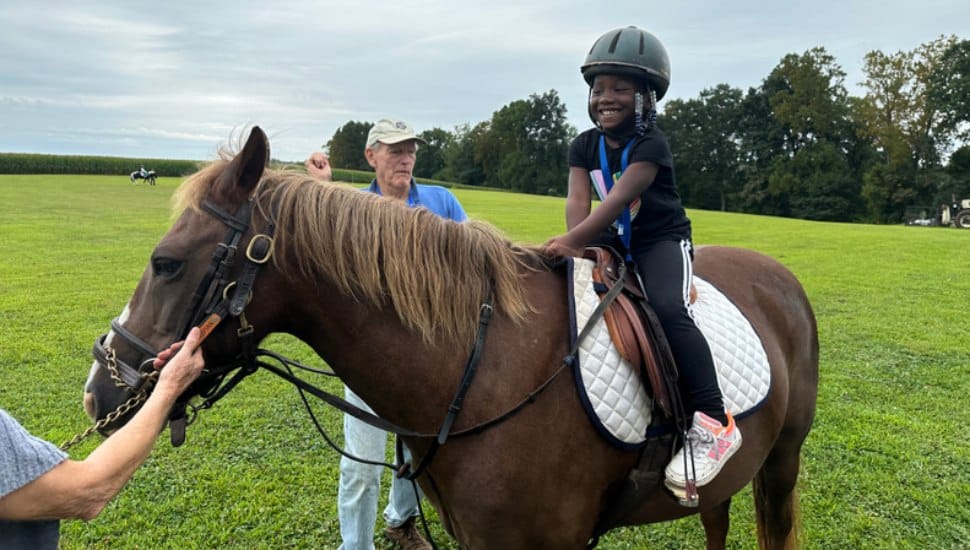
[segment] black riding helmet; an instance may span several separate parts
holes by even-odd
[[[663,45],[653,34],[633,26],[611,30],[604,34],[593,44],[580,70],[587,83],[591,86],[596,76],[602,74],[613,74],[635,79],[644,83],[655,92],[657,100],[662,99],[668,89],[670,81],[670,64],[667,52]]]

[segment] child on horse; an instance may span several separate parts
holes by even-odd
[[[690,480],[700,487],[710,482],[742,444],[741,433],[725,408],[709,346],[693,319],[689,298],[692,274],[691,226],[676,190],[671,150],[664,134],[655,126],[656,103],[668,90],[670,69],[667,52],[659,40],[650,33],[632,26],[607,32],[594,43],[580,71],[589,86],[588,113],[595,126],[581,134],[570,144],[568,194],[566,209],[567,233],[547,241],[546,250],[560,255],[581,256],[583,247],[595,243],[609,244],[625,252],[634,261],[643,289],[661,322],[679,370],[689,409],[694,411],[686,445],[674,455],[665,472],[667,486],[683,489]],[[602,203],[591,212],[591,188],[595,189]]]

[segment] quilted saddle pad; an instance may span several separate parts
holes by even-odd
[[[651,419],[652,401],[638,374],[619,354],[612,342],[603,317],[595,321],[594,328],[578,347],[577,360],[572,363],[580,399],[592,423],[605,439],[623,449],[638,448],[645,444]],[[770,388],[770,373],[764,349],[752,326],[733,303],[711,284],[695,276],[694,281],[698,291],[698,300],[693,306],[693,314],[712,351],[726,408],[736,417],[749,414],[762,404]],[[578,334],[589,320],[600,300],[593,288],[592,274],[593,262],[586,259],[573,259],[569,274],[571,293],[569,297],[571,312],[571,344],[575,343]]]

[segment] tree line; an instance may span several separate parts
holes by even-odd
[[[913,50],[886,54],[878,50],[865,54],[861,97],[851,96],[844,85],[845,71],[823,47],[786,55],[760,84],[745,91],[723,84],[703,90],[697,98],[669,100],[658,117],[658,126],[667,134],[673,151],[678,185],[686,207],[831,221],[899,223],[907,206],[943,204],[955,198],[970,198],[970,54],[970,41],[942,36]],[[458,126],[452,131],[434,128],[419,134],[428,144],[419,148],[415,176],[538,194],[566,194],[568,145],[578,132],[566,120],[566,110],[555,89],[510,103],[492,114],[491,120]],[[371,122],[351,120],[338,129],[327,144],[334,167],[369,170],[362,153]]]

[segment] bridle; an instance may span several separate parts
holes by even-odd
[[[193,295],[179,323],[178,339],[183,341],[192,327],[199,326],[204,340],[226,317],[238,318],[240,325],[236,332],[241,351],[232,361],[216,365],[206,365],[204,381],[194,383],[195,392],[185,392],[199,395],[203,400],[199,405],[190,405],[186,394],[178,399],[169,418],[174,446],[184,443],[184,430],[187,420],[186,409],[191,406],[193,413],[210,407],[244,378],[258,369],[258,352],[252,328],[245,316],[245,309],[251,299],[253,284],[262,265],[268,262],[273,253],[275,224],[271,219],[263,232],[255,234],[246,246],[241,275],[234,282],[229,279],[238,256],[240,242],[251,226],[254,198],[250,197],[233,215],[207,199],[201,207],[226,225],[228,230],[222,241],[218,244],[206,273]],[[111,322],[111,330],[137,352],[141,363],[135,366],[120,359],[113,348],[106,343],[107,333],[96,339],[92,350],[96,361],[108,371],[116,386],[124,388],[134,396],[101,420],[93,429],[100,429],[146,399],[158,373],[151,365],[159,352],[121,324],[117,318]],[[226,375],[238,368],[237,373],[226,382]]]
[[[241,351],[232,361],[215,366],[207,366],[204,372],[209,374],[202,383],[198,382],[177,401],[169,419],[173,446],[180,446],[184,441],[187,407],[194,413],[209,408],[247,376],[262,367],[296,386],[302,396],[306,392],[375,427],[399,435],[432,439],[431,447],[414,470],[402,469],[398,474],[413,480],[427,468],[438,449],[450,438],[474,435],[502,423],[533,402],[575,359],[578,347],[608,306],[622,289],[623,273],[594,311],[560,366],[545,380],[518,402],[500,414],[470,427],[454,431],[454,423],[475,377],[484,344],[485,336],[494,308],[490,292],[482,305],[473,349],[467,361],[461,381],[438,431],[427,433],[405,429],[357,407],[304,381],[291,373],[290,367],[327,374],[268,351],[257,349],[252,327],[243,313],[251,298],[253,284],[261,266],[269,261],[273,253],[275,222],[268,220],[266,230],[253,236],[246,248],[242,273],[236,281],[229,280],[243,235],[249,230],[255,194],[233,215],[207,200],[202,207],[229,227],[227,234],[214,253],[208,269],[183,316],[178,333],[183,340],[193,326],[200,326],[205,337],[227,316],[239,318],[240,327],[236,330]],[[125,388],[134,396],[100,421],[91,431],[101,428],[145,400],[157,375],[151,365],[158,352],[114,319],[111,326],[116,335],[140,352],[141,362],[137,368],[117,358],[114,350],[105,343],[106,335],[102,335],[95,341],[93,352],[98,363],[106,368],[117,385]],[[259,361],[260,356],[268,356],[283,364],[281,368]],[[187,398],[196,394],[203,399],[199,405],[190,405]],[[235,369],[239,370],[227,381],[226,376]],[[322,431],[314,418],[318,431]],[[344,451],[333,445],[339,453]]]
[[[257,349],[253,328],[243,314],[252,296],[253,283],[262,265],[268,262],[273,253],[275,224],[270,218],[264,232],[255,234],[247,245],[242,273],[236,281],[229,281],[242,238],[250,229],[255,194],[233,215],[206,199],[202,208],[229,228],[223,241],[218,244],[207,271],[184,313],[177,332],[183,340],[193,326],[200,326],[203,340],[228,316],[238,318],[240,326],[237,331],[241,352],[230,362],[206,368],[207,378],[201,384],[197,381],[192,388],[200,391],[188,391],[176,401],[169,418],[172,444],[177,447],[184,442],[186,425],[192,421],[186,414],[186,408],[192,407],[192,418],[200,410],[209,408],[247,376],[262,366],[296,386],[317,429],[335,450],[346,455],[324,432],[307,402],[304,391],[375,427],[400,435],[431,439],[431,445],[414,469],[403,460],[402,442],[397,438],[398,465],[375,463],[397,469],[397,475],[413,482],[427,469],[439,449],[448,439],[477,434],[502,423],[536,400],[576,359],[578,347],[608,306],[622,289],[623,273],[595,310],[558,368],[545,380],[519,402],[496,416],[464,429],[454,431],[454,424],[474,379],[483,349],[486,332],[494,310],[490,291],[481,307],[478,327],[472,352],[468,358],[461,381],[438,431],[434,433],[423,433],[405,429],[363,410],[296,377],[289,370],[290,365],[312,370],[276,354]],[[114,333],[139,352],[141,362],[135,367],[117,358],[115,350],[106,343],[107,334],[102,335],[94,342],[93,353],[97,362],[108,370],[113,382],[134,395],[86,432],[61,447],[65,449],[135,408],[146,399],[158,375],[152,364],[158,352],[115,319],[110,323]],[[273,357],[284,364],[284,370],[259,361],[260,355]],[[190,405],[186,396],[198,395],[204,400],[198,405]],[[226,376],[235,369],[239,370],[227,381]],[[431,537],[425,522],[425,533]]]

